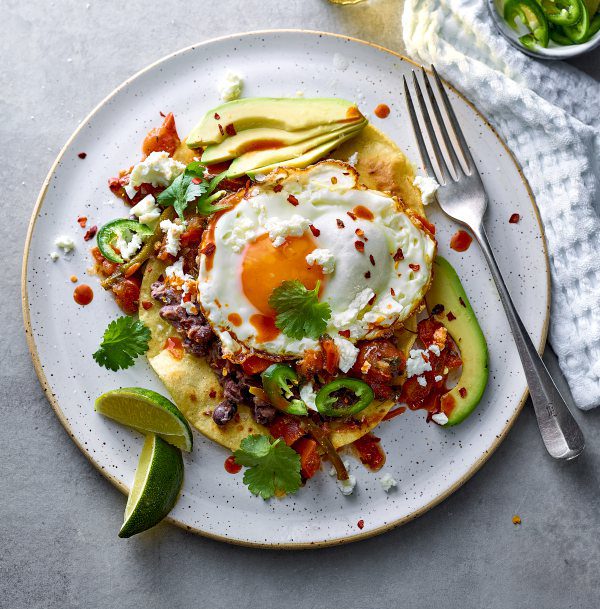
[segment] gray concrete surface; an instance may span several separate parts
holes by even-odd
[[[29,216],[40,185],[56,153],[84,115],[122,80],[148,63],[176,49],[219,34],[262,28],[291,27],[330,30],[368,39],[401,51],[399,3],[392,0],[373,0],[356,7],[334,7],[321,0],[172,1],[130,0],[126,2],[73,0],[28,2],[1,0],[0,76],[2,220],[0,224],[0,254],[6,288],[0,303],[0,318],[6,320],[1,344],[0,477],[0,608],[86,608],[243,607],[359,608],[392,606],[415,607],[594,609],[600,605],[600,500],[600,412],[576,413],[587,438],[587,452],[575,464],[554,463],[544,451],[530,407],[525,409],[506,441],[481,471],[447,501],[416,521],[383,536],[354,545],[311,552],[282,553],[239,548],[200,538],[168,525],[127,541],[116,538],[125,498],[99,475],[71,442],[46,401],[31,365],[23,334],[20,307],[21,250]],[[600,72],[600,55],[596,53],[575,63],[598,78]],[[511,524],[513,513],[522,516],[522,526]]]

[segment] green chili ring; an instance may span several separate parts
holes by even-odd
[[[366,383],[358,379],[346,378],[341,378],[333,381],[322,387],[317,394],[316,399],[316,405],[317,409],[321,415],[332,417],[342,417],[351,416],[365,409],[374,399],[374,393],[371,387]],[[353,392],[357,399],[356,403],[344,409],[332,407],[338,400],[330,394],[343,389]]]
[[[582,11],[580,19],[576,24],[569,26],[564,26],[563,29],[568,38],[574,43],[580,43],[585,42],[588,36],[590,28],[590,16],[587,7],[582,2]]]
[[[263,388],[271,404],[285,413],[300,416],[304,416],[308,414],[308,409],[303,401],[293,397],[291,390],[291,385],[298,385],[298,375],[291,367],[284,364],[277,363],[270,366],[261,374]]]
[[[109,222],[100,228],[97,235],[97,244],[103,256],[110,261],[120,264],[126,262],[123,258],[117,254],[111,244],[114,239],[119,236],[123,237],[123,231],[127,231],[139,235],[142,240],[151,236],[154,234],[154,230],[134,220],[124,219],[120,218]]]
[[[549,26],[544,12],[540,6],[535,0],[508,0],[504,8],[504,18],[512,29],[518,31],[516,20],[518,17],[531,33],[520,38],[524,45],[530,48],[535,44],[531,37],[542,47],[547,47],[549,40]]]
[[[541,5],[546,17],[549,22],[558,25],[575,25],[581,18],[583,8],[583,0],[541,0]]]

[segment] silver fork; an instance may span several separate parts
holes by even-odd
[[[426,71],[422,68],[422,74],[428,99],[433,112],[433,118],[429,113],[417,75],[413,70],[414,89],[431,148],[426,146],[406,78],[404,84],[406,100],[414,132],[425,169],[430,177],[435,177],[440,185],[437,194],[439,206],[449,217],[470,229],[483,251],[506,313],[523,366],[543,442],[552,457],[567,460],[576,458],[583,450],[585,445],[583,435],[535,348],[515,308],[493,254],[483,223],[488,200],[483,184],[443,85],[433,65],[431,71],[448,118],[443,117]],[[445,160],[434,126],[434,122],[442,137],[449,159]],[[452,142],[449,132],[448,121],[453,132],[457,146]],[[463,156],[464,165],[459,161],[458,152]]]

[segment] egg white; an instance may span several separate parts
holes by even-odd
[[[218,335],[225,339],[226,351],[255,350],[278,356],[301,358],[308,349],[320,349],[319,341],[309,338],[295,340],[282,333],[269,342],[257,342],[255,329],[249,322],[250,316],[258,312],[243,293],[241,272],[245,246],[262,235],[269,234],[274,246],[284,241],[286,235],[301,235],[311,224],[321,232],[313,238],[317,248],[333,252],[332,271],[326,275],[320,299],[329,303],[332,313],[326,332],[333,337],[339,337],[339,331],[350,331],[349,343],[376,336],[378,332],[406,319],[420,304],[430,283],[436,247],[435,239],[415,223],[393,196],[359,186],[357,173],[350,165],[337,161],[323,161],[304,170],[277,169],[265,181],[252,187],[234,208],[219,217],[214,230],[215,250],[209,270],[205,255],[201,256],[198,284],[201,308]],[[348,213],[361,205],[372,212],[373,219],[351,218]],[[227,317],[232,313],[237,313],[243,322],[235,327]],[[364,241],[364,252],[357,251],[355,241]],[[394,255],[401,248],[404,259],[394,261]],[[287,201],[290,194],[298,200],[297,206]],[[361,239],[355,234],[358,228],[365,234]],[[272,189],[276,184],[282,187],[278,193]],[[352,353],[350,343],[345,351]],[[338,219],[345,227],[339,228]]]

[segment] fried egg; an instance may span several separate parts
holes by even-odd
[[[276,312],[268,305],[272,292],[285,280],[298,280],[310,291],[319,283],[319,299],[330,304],[331,313],[326,332],[334,339],[340,353],[340,369],[347,372],[356,358],[356,341],[377,336],[410,316],[420,305],[431,281],[436,242],[424,223],[393,196],[360,186],[358,173],[348,164],[338,161],[323,161],[305,169],[277,169],[264,180],[231,197],[232,207],[214,216],[204,235],[201,251],[198,284],[199,298],[203,313],[221,340],[226,353],[254,351],[285,358],[302,358],[307,350],[321,350],[320,342],[311,338],[292,339],[275,326]]]

